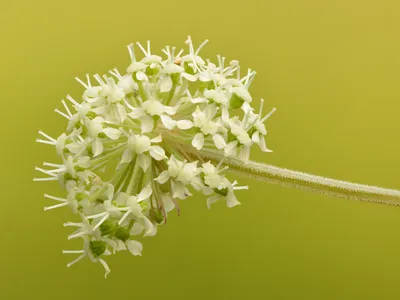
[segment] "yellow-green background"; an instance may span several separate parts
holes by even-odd
[[[78,245],[65,239],[69,231],[61,226],[70,216],[67,209],[44,213],[43,206],[50,204],[42,196],[43,192],[57,193],[58,187],[51,183],[32,183],[34,165],[56,158],[51,148],[34,143],[39,128],[55,136],[63,131],[66,122],[52,111],[68,92],[78,98],[83,89],[72,79],[86,73],[105,72],[115,66],[124,68],[130,61],[125,47],[129,42],[152,40],[154,50],[168,44],[181,46],[189,33],[197,43],[208,37],[210,43],[202,54],[211,56],[220,53],[259,71],[251,90],[255,99],[265,96],[267,108],[277,107],[277,112],[268,122],[269,131],[268,142],[274,153],[262,155],[256,151],[253,158],[281,166],[352,181],[400,188],[399,130],[400,68],[400,3],[394,0],[369,1],[355,0],[320,1],[316,0],[247,1],[82,1],[27,0],[23,1],[2,1],[0,10],[1,188],[0,223],[0,299],[320,299],[400,299],[400,208],[361,203],[321,196],[247,180],[240,180],[251,185],[250,191],[237,193],[243,205],[230,210],[219,203],[208,212],[203,198],[191,199],[182,204],[182,215],[171,217],[167,226],[163,226],[156,237],[145,239],[143,257],[131,257],[127,252],[108,259],[113,273],[104,281],[102,267],[86,260],[69,269],[64,266],[73,257],[62,255],[61,251]]]

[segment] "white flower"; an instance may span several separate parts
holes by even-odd
[[[235,160],[225,156],[234,156],[244,161],[249,159],[251,145],[257,144],[263,151],[267,151],[264,137],[267,133],[264,122],[271,114],[261,118],[262,103],[259,114],[254,113],[252,97],[248,90],[256,72],[250,70],[241,78],[239,63],[235,60],[226,65],[224,56],[217,56],[217,64],[199,55],[207,40],[195,49],[192,39],[187,37],[188,52],[167,46],[162,50],[167,57],[158,56],[151,52],[150,42],[144,47],[139,43],[129,45],[130,62],[124,75],[115,68],[105,75],[95,74],[93,81],[88,74],[85,81],[75,78],[85,88],[79,101],[68,95],[62,102],[63,110],[54,110],[67,120],[66,130],[55,138],[41,131],[37,142],[53,146],[61,161],[57,163],[43,162],[44,167],[35,169],[45,175],[34,181],[57,181],[66,194],[58,197],[45,194],[45,197],[58,202],[44,209],[49,210],[61,207],[70,207],[79,218],[79,222],[68,222],[63,225],[75,229],[67,238],[83,240],[83,249],[63,251],[64,253],[80,255],[66,266],[71,266],[85,257],[102,264],[107,275],[110,271],[104,256],[127,250],[134,256],[142,255],[143,245],[133,237],[140,235],[145,237],[157,235],[159,225],[167,223],[167,214],[175,210],[180,215],[179,201],[192,196],[193,190],[206,196],[208,208],[215,201],[224,200],[229,208],[239,204],[234,191],[246,189],[227,179],[225,172],[229,169],[224,164]],[[134,47],[139,48],[143,54],[141,58],[137,57]]]
[[[223,177],[222,183],[225,187],[226,188],[219,189],[216,194],[212,196],[207,199],[207,204],[208,208],[210,208],[212,204],[220,200],[225,200],[228,207],[232,207],[240,204],[240,203],[237,199],[234,193],[235,190],[241,190],[249,188],[246,186],[236,186],[237,182],[235,180],[232,184],[228,179],[224,178]]]
[[[154,117],[156,116],[160,117],[163,124],[167,129],[171,129],[175,127],[176,123],[172,120],[171,116],[175,114],[178,108],[179,107],[172,107],[163,105],[159,100],[151,99],[144,102],[141,107],[132,107],[130,113],[128,113],[128,116],[133,119],[139,119],[141,122],[141,129],[143,133],[151,132],[154,128]]]
[[[104,255],[111,255],[107,248],[106,242],[99,240],[94,240],[96,239],[91,240],[87,237],[83,238],[84,242],[83,249],[81,250],[63,250],[63,254],[81,254],[78,258],[67,264],[67,268],[71,266],[85,257],[89,257],[90,260],[94,262],[100,262],[105,270],[105,278],[110,272],[108,264],[99,256]]]
[[[158,143],[162,141],[161,135],[151,139],[145,135],[137,135],[131,134],[128,139],[127,144],[127,148],[124,152],[122,156],[121,163],[128,163],[132,161],[134,153],[138,155],[138,161],[143,170],[145,172],[151,163],[151,159],[148,154],[154,159],[158,161],[162,160],[166,158],[164,149],[156,145],[151,145],[154,143]]]
[[[226,147],[226,142],[222,135],[216,133],[220,131],[225,131],[225,129],[219,120],[213,121],[214,118],[218,110],[217,106],[215,104],[211,104],[207,105],[203,112],[197,105],[196,111],[192,113],[194,126],[200,129],[200,132],[195,135],[192,141],[192,145],[198,150],[202,149],[204,145],[204,141],[206,136],[212,136],[213,141],[217,149],[222,149]]]

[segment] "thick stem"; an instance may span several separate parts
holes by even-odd
[[[362,201],[393,205],[400,205],[400,191],[396,190],[338,180],[277,167],[253,161],[249,161],[247,164],[238,159],[231,157],[227,157],[215,151],[209,150],[203,150],[198,152],[190,151],[191,155],[194,157],[200,158],[205,161],[210,160],[214,162],[218,162],[224,159],[224,164],[230,167],[228,171],[253,178],[261,181],[297,188],[311,192],[349,199]]]

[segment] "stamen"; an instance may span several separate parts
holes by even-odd
[[[39,134],[51,141],[56,142],[56,140],[43,132],[44,131],[38,131]]]
[[[107,220],[110,215],[109,214],[108,212],[93,228],[93,232],[94,231],[103,223]]]
[[[146,51],[140,43],[141,42],[138,42],[136,43],[141,50],[145,56],[148,56]]]
[[[63,100],[61,100],[61,101],[69,116],[72,117],[72,114],[69,109],[65,101]]]
[[[168,45],[166,46],[161,51],[165,54],[166,54],[169,59],[171,58],[170,49],[169,51],[169,46]]]
[[[105,85],[105,81],[104,83],[99,74],[96,74],[93,76],[100,85]]]
[[[134,44],[132,43],[127,46],[130,57],[132,62],[136,62],[136,59],[134,49]]]
[[[54,111],[67,119],[70,120],[71,117],[57,109],[54,110]]]
[[[45,170],[41,168],[37,167],[35,167],[35,170],[39,171],[47,175],[54,176],[55,176],[57,175],[53,173],[55,172],[51,170]]]
[[[89,87],[92,87],[90,78],[89,74],[86,74],[86,77],[88,84]]]
[[[260,101],[259,116],[263,115],[262,114],[264,102],[264,100],[262,97]]]
[[[261,119],[261,122],[263,122],[269,118],[276,110],[276,108],[273,108],[266,116]]]
[[[197,50],[196,49],[195,55],[198,55],[200,51],[209,41],[207,38],[201,45],[200,43],[200,45]]]
[[[35,178],[32,180],[36,182],[43,181],[54,181],[59,179],[55,177],[50,177],[48,178]]]
[[[61,207],[67,206],[69,204],[68,202],[64,202],[64,203],[57,204],[52,206],[44,207],[45,212],[46,211]]]
[[[235,190],[247,190],[248,188],[248,186],[236,186],[232,188]]]
[[[67,95],[66,98],[74,105],[76,106],[74,107],[79,107],[80,106],[79,103],[78,103],[69,95]]]
[[[176,57],[180,57],[184,51],[184,49],[181,49],[176,56]]]
[[[44,194],[44,197],[47,198],[57,201],[65,202],[69,200],[66,199],[57,197],[49,195],[50,194]]]
[[[81,254],[86,252],[83,250],[62,250],[62,253],[65,254]]]
[[[256,73],[255,71],[252,71],[252,73],[250,77],[247,81],[245,87],[248,88],[251,84],[255,77]]]
[[[47,141],[39,139],[36,139],[36,142],[44,144],[54,145],[57,143],[53,142]]]
[[[43,162],[44,167],[45,166],[58,167],[58,168],[63,167],[63,165],[46,162]]]
[[[129,209],[118,222],[118,225],[121,225],[122,223],[128,216],[131,212],[131,210]]]
[[[113,71],[117,74],[119,78],[122,78],[122,76],[118,70],[117,68],[113,68]]]
[[[81,227],[82,229],[83,225],[82,223],[67,222],[62,225],[65,227],[70,227],[72,226],[77,227]]]
[[[222,74],[224,67],[225,63],[225,59],[227,58],[223,57],[221,59],[221,64],[220,69]]]
[[[83,236],[89,232],[83,231],[80,232],[76,233],[77,234],[72,234],[68,236],[68,240],[69,240]]]
[[[103,216],[108,214],[108,212],[101,212],[103,213],[94,214],[96,215],[91,215],[86,217],[87,220],[91,219],[100,218],[98,217],[103,217]]]
[[[82,259],[87,255],[85,254],[83,254],[78,257],[78,258],[71,262],[67,264],[67,267],[70,267]]]
[[[76,82],[77,81],[83,86],[84,86],[87,90],[89,86],[85,83],[78,77],[75,77]]]
[[[147,51],[148,55],[151,55],[150,40],[147,40]]]

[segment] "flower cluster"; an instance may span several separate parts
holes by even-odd
[[[206,40],[196,50],[189,36],[187,42],[189,53],[183,56],[183,50],[177,52],[175,47],[166,46],[162,51],[166,56],[165,58],[152,54],[149,41],[146,48],[137,43],[144,56],[140,59],[136,56],[133,43],[128,46],[131,62],[123,76],[116,68],[107,75],[94,75],[92,81],[87,74],[86,82],[76,78],[85,89],[80,102],[68,96],[62,101],[63,109],[55,111],[68,120],[67,130],[56,139],[39,130],[41,137],[37,142],[54,146],[60,158],[60,163],[43,163],[44,167],[35,169],[46,175],[34,181],[57,181],[66,191],[66,197],[56,197],[45,193],[45,197],[58,202],[44,210],[67,206],[80,218],[79,222],[63,224],[76,229],[68,239],[80,238],[83,242],[83,249],[62,251],[79,255],[68,267],[85,257],[95,262],[100,262],[109,274],[109,268],[103,257],[126,249],[134,255],[141,255],[143,246],[137,239],[141,236],[154,236],[157,231],[157,226],[167,222],[167,213],[175,209],[179,215],[179,200],[188,198],[195,191],[206,194],[208,207],[216,201],[224,200],[229,208],[239,204],[234,191],[248,188],[230,181],[225,175],[228,168],[223,166],[225,161],[208,161],[203,154],[208,151],[215,151],[247,161],[250,154],[250,149],[255,143],[263,151],[268,152],[264,137],[267,133],[264,123],[272,112],[262,117],[262,103],[258,114],[251,106],[252,98],[248,90],[255,75],[251,69],[241,78],[239,62],[233,60],[226,66],[224,57],[218,56],[218,65],[198,55]],[[110,168],[114,170],[110,177],[105,170]]]

